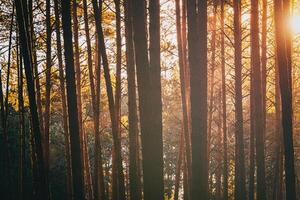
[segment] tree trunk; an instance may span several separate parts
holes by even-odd
[[[45,104],[44,121],[45,125],[44,130],[44,137],[45,157],[45,164],[47,176],[49,176],[49,141],[50,121],[50,109],[51,101],[50,97],[51,93],[51,68],[52,64],[51,51],[51,35],[52,31],[50,17],[50,0],[46,0],[46,71],[45,69],[46,77],[46,84],[45,89],[46,87]]]
[[[149,3],[149,63],[150,81],[151,99],[152,103],[151,110],[152,110],[151,135],[152,135],[151,140],[145,139],[149,137],[143,137],[142,142],[142,151],[144,148],[147,153],[153,154],[153,160],[151,161],[146,158],[149,156],[142,157],[145,158],[143,165],[147,165],[152,168],[152,175],[144,173],[144,182],[152,183],[150,184],[153,189],[149,190],[148,186],[144,186],[145,200],[150,199],[155,199],[159,200],[164,198],[163,160],[163,147],[162,124],[162,108],[161,85],[161,74],[160,41],[160,0],[150,0]],[[148,191],[151,191],[156,193],[155,195],[151,194],[151,198]],[[156,180],[153,179],[153,174],[157,175],[156,176]]]
[[[23,75],[22,60],[20,54],[18,36],[17,39],[17,45],[16,49],[17,57],[17,65],[18,85],[18,101],[19,121],[19,145],[20,143],[19,152],[20,152],[19,157],[19,174],[18,178],[19,188],[19,194],[18,198],[21,200],[28,198],[26,190],[26,183],[25,179],[26,173],[25,166],[26,158],[25,154],[26,148],[25,137],[26,139],[25,132],[24,109],[23,88]]]
[[[251,62],[252,74],[253,84],[252,82],[253,90],[253,104],[254,130],[256,145],[256,154],[257,176],[257,198],[262,200],[266,199],[266,193],[265,172],[265,163],[264,140],[264,135],[263,130],[264,132],[263,109],[262,86],[261,72],[260,53],[260,48],[259,43],[260,45],[259,32],[259,15],[258,0],[251,0],[251,24],[250,28],[251,42]]]
[[[225,0],[221,0],[221,60],[222,90],[222,121],[223,141],[223,199],[226,200],[228,199],[228,161],[227,132],[227,116],[226,87],[225,60],[225,33],[224,20],[225,10],[224,12],[225,6]]]
[[[263,122],[263,131],[262,133],[265,138],[266,130],[266,89],[267,69],[267,60],[268,62],[267,53],[267,25],[268,21],[267,17],[268,11],[268,5],[267,0],[262,0],[262,22],[261,41],[261,66],[262,92],[262,96]]]
[[[191,0],[187,2],[188,36],[188,43],[189,49],[188,53],[189,57],[190,75],[190,82],[191,92],[190,96],[191,100],[191,108],[192,130],[191,134],[192,150],[192,173],[191,196],[191,200],[202,199],[208,199],[208,168],[207,145],[207,1],[202,1]],[[196,13],[198,8],[198,14]]]
[[[178,158],[176,169],[175,179],[174,196],[174,200],[178,200],[180,184],[181,176],[182,162],[183,158],[184,146],[184,134],[183,130],[185,129],[182,129],[179,145]]]
[[[149,2],[150,24],[150,63],[148,58],[148,54],[146,25],[145,0],[139,0],[132,3],[133,17],[133,25],[134,39],[135,55],[137,71],[137,77],[139,97],[141,134],[143,163],[144,195],[144,200],[161,200],[164,198],[163,181],[163,152],[161,115],[160,76],[160,48],[159,44],[160,40],[159,35],[159,2],[155,0]]]
[[[121,41],[121,27],[120,4],[120,0],[114,0],[116,17],[116,77],[115,98],[115,105],[116,119],[118,127],[119,133],[119,137],[121,137],[121,121],[120,123],[121,117],[121,65],[122,59],[121,50],[122,46]],[[113,167],[115,176],[112,176],[113,180],[112,181],[113,186],[112,187],[113,190],[112,193],[115,198],[112,199],[118,199],[118,185],[119,183],[117,173],[118,175],[117,167]],[[113,162],[114,165],[117,162]]]
[[[84,131],[83,127],[82,110],[81,88],[81,73],[80,62],[79,41],[79,32],[77,12],[78,3],[80,3],[75,0],[72,0],[72,14],[73,24],[72,28],[74,35],[73,34],[74,46],[75,76],[76,80],[77,104],[79,128],[81,147],[82,161],[84,176],[82,177],[85,187],[86,190],[87,188],[88,183],[87,178],[87,165],[85,157],[86,157],[84,149],[85,141]],[[85,191],[85,194],[87,194],[87,191]]]
[[[255,119],[254,114],[254,99],[253,77],[251,74],[250,79],[250,139],[249,166],[249,200],[254,200],[255,198],[255,135],[254,124]],[[254,73],[253,72],[253,69],[251,65],[251,70],[250,74]]]
[[[276,109],[275,118],[275,125],[276,135],[275,140],[276,144],[275,149],[275,167],[274,172],[275,176],[274,179],[273,200],[279,200],[283,198],[283,171],[282,167],[283,163],[283,158],[282,154],[283,148],[282,138],[281,109],[281,102],[280,95],[278,67],[277,58],[275,58],[275,111]]]
[[[218,134],[216,140],[217,140],[216,143],[217,152],[216,159],[217,163],[216,170],[216,198],[217,200],[221,200],[221,180],[222,172],[221,174],[222,164],[222,101],[221,99],[222,93],[221,89],[219,89],[218,94],[218,125],[217,123],[218,128],[217,132]]]
[[[214,103],[214,97],[215,77],[215,73],[216,53],[216,23],[217,15],[216,17],[217,9],[217,2],[214,0],[213,3],[213,10],[212,25],[211,44],[210,42],[211,47],[210,52],[211,50],[211,54],[210,83],[210,93],[209,98],[208,117],[208,138],[207,136],[208,142],[207,148],[208,158],[208,167],[210,164],[211,156],[211,151],[212,151],[211,147],[212,137],[212,127],[213,115],[214,109],[213,111]],[[212,181],[212,170],[209,170],[209,177]],[[213,186],[211,185],[213,184],[209,184],[209,191],[211,191]]]
[[[55,18],[56,24],[55,22],[56,37],[57,53],[59,72],[59,77],[60,89],[62,105],[63,127],[64,132],[65,148],[65,154],[67,173],[66,178],[67,190],[68,200],[71,200],[72,198],[73,193],[72,188],[72,173],[71,162],[70,153],[71,155],[70,148],[70,136],[68,128],[68,123],[67,106],[66,101],[64,72],[63,67],[62,55],[61,48],[62,50],[60,31],[60,24],[59,9],[58,0],[54,0]]]
[[[84,17],[85,25],[85,30],[87,47],[88,61],[88,66],[90,85],[91,96],[92,100],[93,112],[94,132],[95,136],[95,168],[95,172],[94,172],[96,177],[95,180],[95,189],[94,196],[95,194],[95,199],[99,199],[101,193],[105,194],[104,193],[99,186],[104,184],[104,180],[102,160],[101,145],[99,129],[99,100],[97,99],[95,86],[94,81],[94,77],[92,59],[92,53],[90,37],[88,19],[87,5],[87,1],[83,0]]]
[[[107,59],[106,49],[104,41],[104,37],[102,27],[101,16],[102,10],[99,9],[98,5],[96,0],[92,1],[94,12],[94,14],[98,39],[99,44],[98,45],[98,51],[101,52],[101,53],[103,64],[105,81],[109,104],[109,109],[112,126],[112,131],[114,148],[116,159],[115,163],[116,162],[118,174],[118,182],[119,180],[118,189],[118,198],[121,200],[125,199],[125,194],[124,175],[122,162],[121,147],[120,137],[119,130],[120,132],[119,127],[115,110],[115,105],[112,86],[111,81],[109,70],[108,57]],[[102,5],[102,0],[101,0],[99,5]]]
[[[30,55],[33,59],[32,65],[33,65],[34,76],[35,86],[36,93],[37,107],[40,123],[40,130],[42,134],[42,140],[44,141],[44,120],[42,106],[42,101],[40,85],[40,81],[39,76],[37,58],[36,51],[36,47],[35,40],[36,42],[34,30],[33,13],[33,4],[32,0],[29,0],[28,3],[28,9],[27,9],[27,5],[24,3],[26,7],[22,8],[26,11],[24,13],[25,25],[29,31],[28,36],[31,40],[30,46],[31,50]],[[26,2],[26,0],[23,0],[23,2]],[[43,143],[44,146],[44,142]]]
[[[10,151],[8,137],[8,108],[9,88],[10,74],[11,64],[12,36],[13,32],[14,16],[15,5],[13,4],[11,19],[10,24],[9,40],[8,51],[7,75],[6,81],[5,98],[4,97],[3,90],[2,79],[0,76],[0,95],[1,121],[2,129],[3,133],[4,145],[4,174],[3,174],[7,183],[4,190],[4,194],[7,195],[6,198],[13,198],[12,192],[11,190],[12,184],[10,168],[11,168],[10,157]],[[1,69],[0,71],[0,75],[1,77],[2,76]]]
[[[276,50],[278,64],[279,74],[279,82],[281,98],[282,117],[283,139],[284,144],[285,166],[285,177],[286,199],[292,200],[296,200],[295,174],[294,161],[293,131],[292,106],[292,101],[291,76],[290,61],[288,56],[289,50],[289,45],[287,45],[289,38],[288,39],[289,34],[285,27],[286,23],[285,18],[286,11],[285,13],[283,9],[283,1],[279,0],[274,0],[275,34],[277,47]]]
[[[25,70],[29,100],[29,104],[31,115],[32,124],[32,128],[34,135],[34,142],[37,156],[39,180],[39,184],[37,194],[37,199],[43,199],[48,200],[50,195],[49,196],[49,191],[48,182],[45,169],[44,157],[41,137],[41,133],[40,128],[36,102],[35,91],[34,81],[32,75],[32,64],[31,55],[30,40],[28,37],[28,30],[24,22],[24,7],[27,7],[27,4],[23,5],[23,2],[19,1],[15,1],[16,5],[17,15],[17,19],[22,52],[24,62]]]
[[[242,96],[242,51],[241,40],[242,42],[241,35],[241,5],[240,0],[234,0],[233,4],[234,10],[234,37],[235,59],[235,121],[236,119],[235,126],[235,141],[236,139],[235,148],[235,199],[246,199],[245,172],[244,144],[243,131],[243,119]]]
[[[126,67],[127,71],[128,91],[128,107],[129,129],[129,166],[130,200],[137,200],[141,199],[141,179],[139,171],[140,171],[139,164],[139,151],[138,128],[137,104],[136,99],[137,98],[136,91],[136,86],[134,54],[133,40],[132,13],[132,0],[124,0],[125,20],[125,24],[126,46]]]
[[[188,187],[187,186],[188,191],[185,191],[189,197],[190,199],[190,188],[191,166],[190,137],[190,126],[189,128],[190,123],[188,101],[189,103],[188,79],[188,73],[187,68],[188,68],[186,60],[186,34],[182,32],[186,31],[184,26],[186,26],[185,20],[186,16],[184,13],[187,12],[182,9],[186,9],[184,5],[185,4],[184,0],[181,2],[183,6],[181,11],[180,4],[180,0],[175,0],[176,6],[176,27],[178,52],[179,62],[180,75],[181,97],[182,109],[183,127],[185,143],[185,151],[187,162],[190,163],[186,166],[188,167],[187,172],[187,179],[188,179],[187,183]],[[182,17],[181,15],[182,12]]]
[[[65,13],[62,16],[62,22],[64,42],[65,54],[66,79],[67,98],[68,106],[69,123],[69,127],[71,146],[72,173],[73,181],[73,200],[79,200],[84,199],[84,184],[82,178],[84,175],[82,161],[81,139],[79,126],[78,115],[78,111],[76,93],[76,89],[75,76],[73,55],[71,23],[71,15],[70,0],[63,0],[62,3],[62,13]]]

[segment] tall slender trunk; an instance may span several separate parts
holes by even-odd
[[[46,0],[46,71],[45,69],[46,77],[46,87],[45,104],[44,121],[45,125],[44,130],[44,137],[45,157],[45,164],[47,176],[49,176],[49,141],[50,121],[50,109],[51,101],[50,97],[51,93],[51,68],[52,64],[51,51],[51,35],[52,31],[50,17],[50,6],[51,8],[50,0]]]
[[[188,102],[189,102],[188,79],[188,73],[187,68],[188,68],[186,60],[186,37],[185,30],[186,22],[185,24],[186,19],[186,15],[183,13],[187,12],[182,10],[187,8],[185,8],[184,4],[185,4],[184,0],[182,1],[181,2],[183,6],[180,8],[180,0],[175,0],[176,6],[176,27],[178,52],[179,62],[180,76],[181,96],[183,124],[183,128],[185,143],[185,151],[187,162],[189,163],[187,166],[187,178],[188,188],[187,186],[188,191],[185,191],[188,195],[190,199],[190,187],[191,167],[190,163],[191,163],[190,140],[190,126],[189,128],[190,123]]]
[[[100,10],[96,0],[93,0],[92,3],[93,4],[94,14],[98,39],[99,44],[98,45],[98,51],[101,52],[102,61],[103,61],[104,74],[109,105],[109,109],[112,126],[113,143],[116,159],[115,161],[117,166],[119,186],[118,190],[119,198],[121,200],[125,199],[125,194],[124,175],[122,162],[121,147],[120,137],[119,130],[120,132],[119,127],[115,110],[115,105],[112,86],[109,70],[108,57],[107,59],[106,49],[104,41],[104,37],[103,33],[101,17],[102,13],[102,10]],[[102,0],[100,0],[100,5],[102,5]]]
[[[14,16],[15,5],[13,4],[11,19],[10,24],[9,40],[8,51],[8,56],[7,71],[6,75],[7,75],[6,81],[5,98],[3,92],[2,88],[3,88],[1,77],[0,78],[0,95],[1,123],[2,127],[4,142],[4,174],[3,174],[7,183],[5,186],[4,192],[7,197],[5,198],[13,198],[12,192],[11,190],[12,184],[10,168],[10,153],[8,137],[8,112],[9,86],[10,78],[11,64],[12,36],[13,32]],[[0,69],[0,76],[2,76],[1,71]]]
[[[90,37],[88,19],[87,5],[87,1],[83,0],[84,17],[85,25],[85,31],[87,47],[88,61],[88,66],[90,85],[91,96],[92,100],[93,112],[94,132],[95,136],[95,169],[94,167],[95,172],[94,172],[96,177],[95,180],[95,191],[94,193],[95,199],[99,199],[101,193],[105,194],[103,190],[102,192],[100,186],[101,185],[105,184],[104,183],[103,177],[104,179],[102,160],[101,146],[99,128],[99,101],[97,98],[96,94],[96,90],[94,81],[94,77],[92,59],[92,53]]]
[[[116,17],[116,77],[115,98],[115,105],[116,119],[119,131],[120,136],[121,138],[121,125],[120,121],[121,117],[121,65],[122,59],[121,50],[122,46],[121,41],[121,21],[120,0],[114,0]],[[112,176],[113,180],[112,181],[112,185],[113,183],[112,189],[113,199],[118,199],[118,185],[119,183],[117,173],[118,175],[117,167],[113,167],[114,171],[113,172],[114,176]],[[114,165],[117,162],[113,162]]]
[[[251,23],[250,28],[251,36],[251,62],[252,74],[253,84],[252,82],[253,90],[253,108],[254,126],[254,130],[256,145],[256,154],[257,176],[257,198],[262,200],[266,199],[265,167],[265,163],[264,140],[264,135],[263,130],[264,132],[263,115],[263,108],[262,87],[260,51],[259,26],[259,15],[258,0],[251,0]]]
[[[180,184],[181,176],[182,162],[183,158],[184,146],[184,134],[183,130],[184,130],[183,128],[181,134],[180,138],[179,145],[178,157],[176,169],[175,179],[174,196],[174,200],[178,200]]]
[[[254,114],[254,100],[253,95],[254,97],[253,84],[253,76],[250,76],[250,139],[249,166],[249,200],[254,200],[255,196],[255,138],[254,123],[255,119]],[[251,71],[250,73],[251,75],[253,70],[251,66]]]
[[[18,85],[18,101],[19,121],[19,145],[20,143],[19,152],[20,152],[19,159],[19,174],[18,178],[19,188],[19,194],[18,198],[21,200],[28,198],[25,186],[26,183],[25,179],[26,173],[25,166],[26,158],[25,154],[26,148],[25,137],[26,139],[25,132],[25,128],[24,109],[23,88],[23,74],[22,61],[21,56],[19,56],[20,51],[19,50],[19,45],[18,36],[17,38],[17,45],[16,49],[17,57],[17,65]]]
[[[67,106],[66,101],[64,72],[63,67],[62,53],[61,50],[62,49],[60,31],[60,24],[59,9],[58,0],[54,0],[55,19],[56,23],[55,22],[56,38],[57,53],[59,72],[59,76],[60,90],[62,105],[63,128],[64,132],[65,148],[65,154],[67,173],[66,178],[67,190],[68,200],[72,199],[73,192],[72,187],[72,173],[71,162],[70,153],[71,155],[70,148],[70,136],[68,128],[68,123]]]
[[[216,17],[217,11],[217,2],[213,0],[213,14],[211,30],[212,29],[211,41],[210,46],[211,44],[211,57],[210,76],[210,93],[209,98],[208,117],[208,138],[207,136],[208,143],[207,147],[208,159],[208,165],[209,165],[211,157],[211,153],[212,131],[213,112],[214,100],[214,95],[215,81],[215,77],[216,49],[216,25],[217,15]],[[209,177],[211,181],[213,175],[211,169],[209,172]],[[212,184],[209,184],[209,187],[213,187]],[[211,189],[213,188],[209,188],[209,192]]]
[[[151,183],[151,187],[153,187],[153,192],[157,193],[149,195],[147,187],[144,188],[145,200],[150,199],[163,199],[164,195],[163,163],[163,151],[162,120],[162,108],[161,85],[161,68],[160,45],[160,0],[150,0],[149,3],[149,65],[150,85],[152,106],[151,105],[152,113],[151,112],[152,117],[151,142],[144,140],[146,137],[142,140],[142,149],[153,155],[153,160],[155,165],[149,163],[146,156],[143,164],[145,170],[145,165],[150,165],[152,172],[151,177],[150,174],[144,173],[144,182]],[[157,180],[153,181],[153,174],[155,174]],[[155,149],[153,152],[153,148]]]
[[[125,24],[126,46],[126,67],[127,71],[128,91],[128,100],[129,134],[129,176],[130,200],[137,200],[141,199],[141,182],[139,162],[139,151],[138,128],[137,104],[136,85],[136,77],[135,79],[136,74],[134,58],[133,36],[132,17],[132,0],[124,0],[125,20]]]
[[[218,103],[218,125],[217,123],[218,128],[217,132],[218,134],[216,140],[217,153],[216,158],[217,163],[216,168],[216,198],[217,200],[221,200],[221,179],[222,175],[221,171],[222,167],[222,100],[221,102],[222,91],[223,90],[219,89],[218,94],[218,100],[220,100],[216,103]]]
[[[24,64],[27,83],[27,87],[29,99],[30,113],[31,111],[32,128],[34,135],[34,140],[37,157],[39,177],[39,187],[37,193],[37,199],[43,199],[48,200],[50,195],[49,194],[49,190],[47,176],[46,177],[43,149],[42,145],[41,134],[37,109],[35,93],[35,89],[34,82],[32,74],[32,60],[30,50],[31,52],[30,43],[30,38],[28,38],[28,30],[24,22],[24,7],[23,2],[19,1],[15,1],[16,5],[17,16],[17,20],[19,29],[19,33]],[[26,2],[25,5],[27,7]]]
[[[227,116],[226,87],[225,60],[225,33],[224,20],[225,10],[224,12],[225,6],[225,0],[222,0],[221,3],[221,60],[222,88],[222,121],[223,141],[223,199],[226,200],[228,199],[228,156],[227,137]]]
[[[279,75],[279,82],[281,98],[282,117],[283,139],[284,144],[285,166],[285,177],[286,199],[293,200],[297,199],[296,198],[295,173],[294,160],[293,131],[293,124],[292,113],[293,115],[292,106],[292,100],[291,77],[291,72],[289,55],[289,45],[287,45],[289,38],[288,32],[285,27],[286,23],[285,18],[286,13],[283,9],[283,1],[279,0],[274,0],[275,33],[276,41],[276,51],[278,63]]]
[[[78,3],[80,3],[75,0],[72,0],[72,14],[73,24],[72,28],[74,35],[73,33],[74,47],[75,75],[76,81],[77,107],[78,113],[79,131],[81,139],[81,141],[80,139],[81,145],[82,162],[84,174],[84,176],[82,177],[86,190],[88,185],[87,180],[87,165],[85,157],[86,157],[84,149],[85,141],[84,131],[83,127],[82,108],[81,87],[81,73],[80,62],[79,41],[79,30],[77,12]],[[85,194],[87,194],[86,191]]]
[[[66,78],[67,100],[68,104],[69,126],[71,149],[72,170],[73,184],[73,200],[79,200],[84,199],[85,195],[84,192],[84,183],[82,178],[84,175],[82,161],[81,138],[79,126],[77,101],[76,94],[76,89],[74,65],[73,55],[71,23],[71,4],[70,0],[65,0],[61,2],[62,4],[62,13],[65,13],[62,16],[62,22],[64,43],[65,53],[64,51],[65,57]]]
[[[152,104],[152,122],[151,139],[154,141],[143,140],[142,144],[142,148],[149,153],[154,154],[153,158],[155,165],[152,166],[153,173],[150,177],[149,174],[144,173],[144,181],[146,182],[151,181],[151,187],[154,187],[156,193],[155,195],[151,194],[151,198],[150,197],[149,192],[147,196],[147,187],[144,188],[145,195],[145,199],[162,199],[164,194],[163,169],[163,147],[162,124],[162,110],[161,87],[161,70],[160,45],[160,0],[150,0],[149,3],[149,58],[150,86],[150,90],[152,90],[151,98]],[[146,157],[143,165],[151,165]],[[156,174],[156,181],[153,181],[153,174]],[[151,149],[150,148],[149,143],[152,144]],[[155,149],[153,152],[153,147]]]
[[[191,133],[192,153],[192,174],[191,195],[191,199],[194,200],[202,198],[204,199],[208,199],[208,168],[207,145],[207,1],[188,0],[187,3],[188,35],[188,43],[189,49],[188,53],[190,70],[190,83],[191,91],[190,95],[191,101],[191,111],[192,129]]]
[[[233,4],[234,10],[234,37],[235,59],[235,121],[236,119],[235,126],[235,173],[235,199],[246,199],[245,172],[244,144],[243,131],[243,119],[242,96],[242,51],[241,40],[242,42],[241,35],[241,2],[238,0],[234,0]]]
[[[266,130],[266,89],[267,69],[267,60],[268,62],[267,53],[267,25],[268,21],[267,17],[268,13],[268,5],[267,0],[262,0],[262,20],[261,41],[261,71],[262,95],[262,104],[263,117],[262,121],[263,125],[263,131],[262,133],[265,138]]]
[[[274,172],[275,176],[274,179],[273,200],[279,200],[283,198],[282,189],[283,191],[283,171],[282,167],[283,161],[283,156],[282,150],[283,152],[282,134],[281,113],[281,101],[280,97],[279,78],[279,74],[278,69],[277,58],[275,58],[275,111],[275,125],[276,135],[275,140],[276,144],[275,149],[275,167]]]
[[[40,130],[42,134],[42,140],[44,140],[44,120],[42,106],[42,99],[41,95],[40,82],[38,68],[37,58],[36,49],[36,45],[35,43],[36,41],[34,29],[33,14],[33,4],[32,0],[28,0],[28,6],[24,3],[22,4],[27,6],[24,7],[24,12],[25,26],[29,29],[28,38],[30,38],[31,43],[30,44],[30,48],[33,50],[30,52],[30,56],[33,60],[32,64],[33,66],[34,79],[35,83],[36,96],[37,104],[37,108],[40,122]],[[26,2],[26,0],[23,0],[23,2]]]
[[[139,97],[141,136],[142,146],[144,190],[144,200],[159,200],[164,198],[163,183],[163,157],[162,150],[163,146],[162,139],[161,111],[160,80],[160,49],[159,45],[160,41],[159,34],[159,2],[155,0],[149,2],[150,24],[150,63],[148,57],[147,34],[145,20],[146,22],[145,0],[139,0],[132,3],[134,41],[135,57],[137,72],[137,77]]]

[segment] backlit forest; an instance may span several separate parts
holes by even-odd
[[[0,0],[0,199],[7,200],[256,200],[300,200],[300,1],[296,0]]]

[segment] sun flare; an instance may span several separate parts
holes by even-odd
[[[292,30],[294,34],[300,34],[300,14],[297,14],[293,15],[290,21],[290,25]]]

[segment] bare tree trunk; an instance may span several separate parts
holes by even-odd
[[[182,129],[179,145],[178,158],[176,169],[175,179],[174,196],[174,200],[178,200],[180,184],[181,176],[182,162],[183,158],[184,146],[184,134],[183,130],[185,129]]]
[[[190,197],[190,187],[191,167],[190,162],[191,164],[190,139],[190,122],[188,110],[189,95],[188,86],[188,75],[186,57],[186,36],[185,31],[186,22],[185,24],[186,19],[186,15],[183,13],[187,12],[182,10],[187,8],[184,7],[185,2],[181,0],[182,6],[182,8],[180,8],[180,0],[175,0],[176,6],[176,20],[177,40],[178,52],[179,62],[180,76],[181,94],[183,122],[183,127],[185,143],[185,150],[187,162],[189,163],[187,166],[188,167],[187,172],[187,179],[188,188],[187,186],[188,191],[184,191],[189,195],[186,195]],[[182,12],[182,17],[181,15]]]
[[[86,157],[84,149],[85,141],[84,131],[83,127],[82,110],[81,88],[81,73],[80,62],[79,41],[79,32],[77,12],[78,3],[80,3],[75,0],[72,0],[72,14],[73,24],[72,28],[74,35],[73,34],[74,46],[75,75],[76,81],[76,87],[77,97],[76,95],[77,100],[79,129],[79,131],[81,139],[81,146],[82,162],[84,175],[82,178],[85,186],[85,190],[87,190],[87,184],[88,186],[87,179],[87,165],[85,157]],[[87,191],[85,191],[85,194],[87,194]]]
[[[262,200],[266,199],[266,194],[265,171],[265,163],[264,140],[264,135],[263,130],[264,132],[263,115],[263,107],[262,88],[261,69],[260,56],[259,21],[259,15],[258,0],[251,0],[251,24],[250,28],[251,36],[251,60],[252,74],[253,84],[252,82],[253,90],[253,107],[254,127],[254,131],[256,140],[256,154],[257,176],[257,198]]]
[[[243,131],[243,119],[242,96],[242,59],[241,40],[242,42],[241,35],[241,4],[239,0],[234,0],[233,4],[234,10],[234,36],[235,58],[235,118],[236,122],[235,123],[235,138],[236,142],[235,147],[235,199],[246,199],[245,172],[244,144]]]
[[[217,140],[216,143],[217,152],[216,159],[217,163],[216,170],[216,198],[217,200],[221,200],[221,181],[222,175],[221,171],[222,165],[222,99],[222,91],[223,90],[219,89],[218,94],[218,100],[220,100],[216,103],[218,103],[218,125],[217,123],[218,128],[217,132],[218,134],[216,140]]]
[[[49,176],[49,147],[50,117],[50,111],[51,101],[50,97],[51,93],[51,69],[52,65],[51,50],[51,35],[52,31],[50,17],[50,6],[51,8],[50,0],[46,0],[46,71],[45,69],[46,77],[46,87],[45,104],[44,121],[45,125],[44,130],[44,137],[45,157],[45,164],[47,176]]]
[[[1,69],[0,72],[0,98],[1,118],[1,122],[3,134],[4,142],[4,174],[3,174],[7,182],[3,191],[6,198],[13,198],[12,191],[11,192],[12,183],[10,169],[10,153],[8,137],[8,108],[9,86],[10,76],[11,62],[12,38],[14,19],[14,13],[15,5],[13,4],[11,19],[10,29],[9,36],[8,55],[7,72],[5,95],[4,99],[2,80],[1,75],[2,77]]]
[[[25,153],[26,148],[25,137],[26,139],[25,132],[24,111],[23,87],[23,74],[22,61],[19,49],[19,41],[17,36],[17,45],[16,49],[17,57],[17,65],[18,85],[18,96],[19,126],[19,145],[20,143],[19,152],[20,152],[19,159],[19,174],[18,178],[19,188],[19,194],[18,198],[21,200],[28,198],[26,188],[26,183],[25,178],[26,174],[25,165],[26,158]]]
[[[207,147],[208,159],[208,167],[210,164],[211,157],[210,155],[211,151],[212,133],[212,125],[213,115],[214,97],[215,77],[215,65],[216,59],[215,61],[216,49],[216,23],[217,15],[216,17],[217,11],[217,2],[213,0],[213,10],[212,27],[211,44],[210,42],[211,48],[211,54],[210,83],[210,93],[209,98],[208,117],[208,138],[207,136],[208,143]],[[212,181],[212,175],[213,175],[211,170],[209,170],[209,177]],[[211,191],[213,186],[211,185],[213,184],[209,184],[209,191]]]
[[[254,114],[254,100],[253,76],[250,76],[250,139],[249,166],[249,200],[254,200],[255,196],[255,135],[254,124],[255,119]],[[251,66],[251,71],[250,73],[251,75],[253,70]]]
[[[275,33],[276,37],[276,42],[277,46],[276,51],[278,63],[279,75],[279,80],[281,99],[282,116],[283,137],[284,145],[285,165],[285,169],[286,199],[292,200],[296,200],[295,172],[294,163],[294,155],[293,136],[292,101],[291,75],[290,61],[289,56],[289,46],[288,44],[289,36],[288,32],[285,27],[286,23],[285,19],[286,13],[283,9],[283,1],[279,0],[274,0]]]
[[[62,107],[63,125],[65,144],[65,154],[67,173],[66,180],[67,188],[68,200],[71,200],[72,198],[73,193],[72,188],[72,173],[71,162],[70,153],[71,155],[70,148],[70,136],[68,128],[68,123],[67,106],[66,101],[64,72],[63,67],[62,55],[61,48],[62,50],[60,31],[60,20],[58,6],[59,8],[58,1],[59,0],[54,0],[55,18],[56,24],[55,22],[56,38],[57,53],[59,72],[59,78]]]
[[[24,12],[25,24],[29,31],[28,36],[31,40],[30,47],[32,49],[31,53],[30,57],[31,56],[33,60],[32,64],[33,66],[36,95],[37,105],[37,109],[39,117],[40,123],[40,130],[42,134],[42,140],[44,140],[44,120],[42,106],[42,100],[41,93],[39,76],[36,51],[35,45],[36,47],[35,40],[34,26],[33,17],[33,4],[32,0],[28,0],[28,10],[26,3],[22,3],[26,5],[23,9],[27,12]],[[27,1],[23,0],[23,2]]]
[[[188,51],[190,71],[190,83],[191,91],[190,95],[191,101],[191,113],[192,129],[191,133],[192,153],[192,173],[191,196],[191,200],[202,199],[209,199],[208,190],[208,168],[207,145],[207,1],[188,0],[187,3],[188,34],[188,41],[189,51]]]
[[[63,0],[62,3],[62,13],[65,13],[62,16],[62,22],[64,42],[65,54],[66,79],[66,83],[68,107],[69,123],[69,127],[71,146],[72,171],[73,183],[73,200],[79,200],[84,199],[85,195],[83,177],[84,176],[82,160],[81,139],[79,123],[78,116],[78,107],[76,95],[76,89],[74,65],[73,55],[71,21],[71,4],[70,0]]]
[[[162,120],[162,108],[161,85],[161,72],[160,41],[160,0],[150,0],[149,3],[149,60],[150,84],[151,96],[152,105],[150,109],[152,110],[151,134],[151,138],[145,139],[149,136],[142,137],[142,150],[146,152],[143,157],[144,158],[143,162],[144,170],[147,164],[149,168],[151,167],[152,174],[144,173],[144,183],[148,182],[151,189],[145,186],[144,188],[145,200],[150,199],[154,199],[158,200],[164,198],[163,160],[163,151]],[[154,160],[150,161],[149,157],[145,155],[150,153],[153,159]],[[151,191],[157,193],[149,195]],[[153,174],[155,174],[156,180],[153,179]]]
[[[119,182],[118,187],[119,199],[121,200],[125,199],[125,194],[124,175],[122,162],[121,147],[120,137],[119,130],[120,132],[119,127],[115,110],[115,105],[112,87],[110,75],[109,71],[109,67],[104,40],[104,36],[103,34],[101,18],[102,10],[99,9],[98,5],[96,0],[92,1],[94,11],[94,15],[96,23],[96,27],[98,38],[98,43],[99,41],[98,47],[98,51],[101,52],[102,60],[103,61],[104,75],[106,84],[106,88],[108,97],[109,105],[110,116],[112,124],[112,130],[114,149],[116,156],[116,162],[118,174]],[[99,5],[102,5],[102,0],[101,0]]]
[[[103,177],[104,179],[102,160],[101,145],[99,129],[99,100],[97,99],[96,90],[94,82],[94,77],[92,59],[92,53],[90,37],[88,19],[87,5],[87,1],[83,0],[84,17],[85,25],[85,30],[87,47],[88,59],[88,67],[90,83],[90,88],[92,101],[93,109],[94,132],[95,136],[95,177],[96,175],[95,182],[95,194],[94,192],[95,199],[99,199],[100,195],[100,193],[105,191],[101,191],[99,186],[104,183]]]
[[[159,2],[155,0],[149,2],[150,24],[150,61],[149,63],[148,55],[146,24],[145,0],[139,0],[132,3],[133,19],[133,24],[135,55],[137,71],[137,77],[139,97],[141,134],[143,163],[144,195],[144,200],[160,200],[164,198],[163,183],[163,154],[162,150],[163,146],[162,139],[161,109],[160,66],[160,48],[159,44],[160,40],[159,33]]]
[[[116,56],[116,77],[115,98],[115,105],[116,119],[120,136],[118,137],[121,137],[121,125],[120,121],[121,117],[121,67],[122,61],[121,48],[121,29],[120,0],[114,0],[116,17],[116,51],[117,49]],[[115,198],[112,199],[119,199],[118,195],[118,191],[119,185],[118,187],[119,182],[117,174],[118,174],[117,167],[113,167],[114,171],[113,172],[114,176],[112,176],[113,180],[112,181],[113,186],[112,187],[113,190],[112,193]],[[117,162],[113,162],[114,165]]]
[[[268,19],[267,21],[268,9],[268,5],[267,0],[262,0],[262,22],[261,41],[261,70],[262,86],[262,90],[263,116],[263,134],[265,138],[266,130],[266,89],[267,69],[267,60],[268,62],[267,53],[267,25]]]
[[[228,199],[228,161],[227,132],[227,115],[226,88],[226,84],[225,63],[225,33],[224,20],[225,10],[224,12],[225,6],[225,0],[221,0],[221,64],[222,84],[222,121],[223,141],[223,199],[226,200]]]
[[[275,123],[275,127],[276,135],[275,140],[276,144],[275,149],[275,166],[274,173],[275,175],[274,179],[273,200],[279,200],[283,198],[282,189],[283,191],[283,166],[282,168],[283,162],[282,150],[283,152],[282,134],[281,113],[281,102],[280,95],[279,80],[279,76],[277,58],[274,59],[276,59],[275,64],[275,107],[276,113],[275,118],[276,116]]]
[[[136,74],[134,58],[133,36],[132,17],[132,0],[124,0],[125,20],[125,24],[126,46],[126,64],[127,70],[128,92],[128,100],[129,134],[129,168],[130,200],[137,200],[141,199],[141,182],[139,162],[139,150],[138,127],[137,105],[136,84],[136,77],[135,79]]]
[[[48,200],[50,195],[49,196],[49,191],[48,182],[45,170],[45,165],[44,161],[40,127],[39,123],[39,119],[38,115],[36,102],[35,91],[34,81],[32,75],[32,64],[31,55],[30,40],[28,37],[28,30],[25,26],[24,19],[24,7],[23,2],[19,1],[15,1],[16,5],[17,15],[17,20],[19,28],[19,33],[21,44],[22,53],[24,61],[25,71],[27,83],[27,87],[29,99],[29,103],[31,114],[32,125],[32,129],[34,134],[34,140],[37,157],[39,177],[39,186],[38,190],[37,199],[41,199]]]

